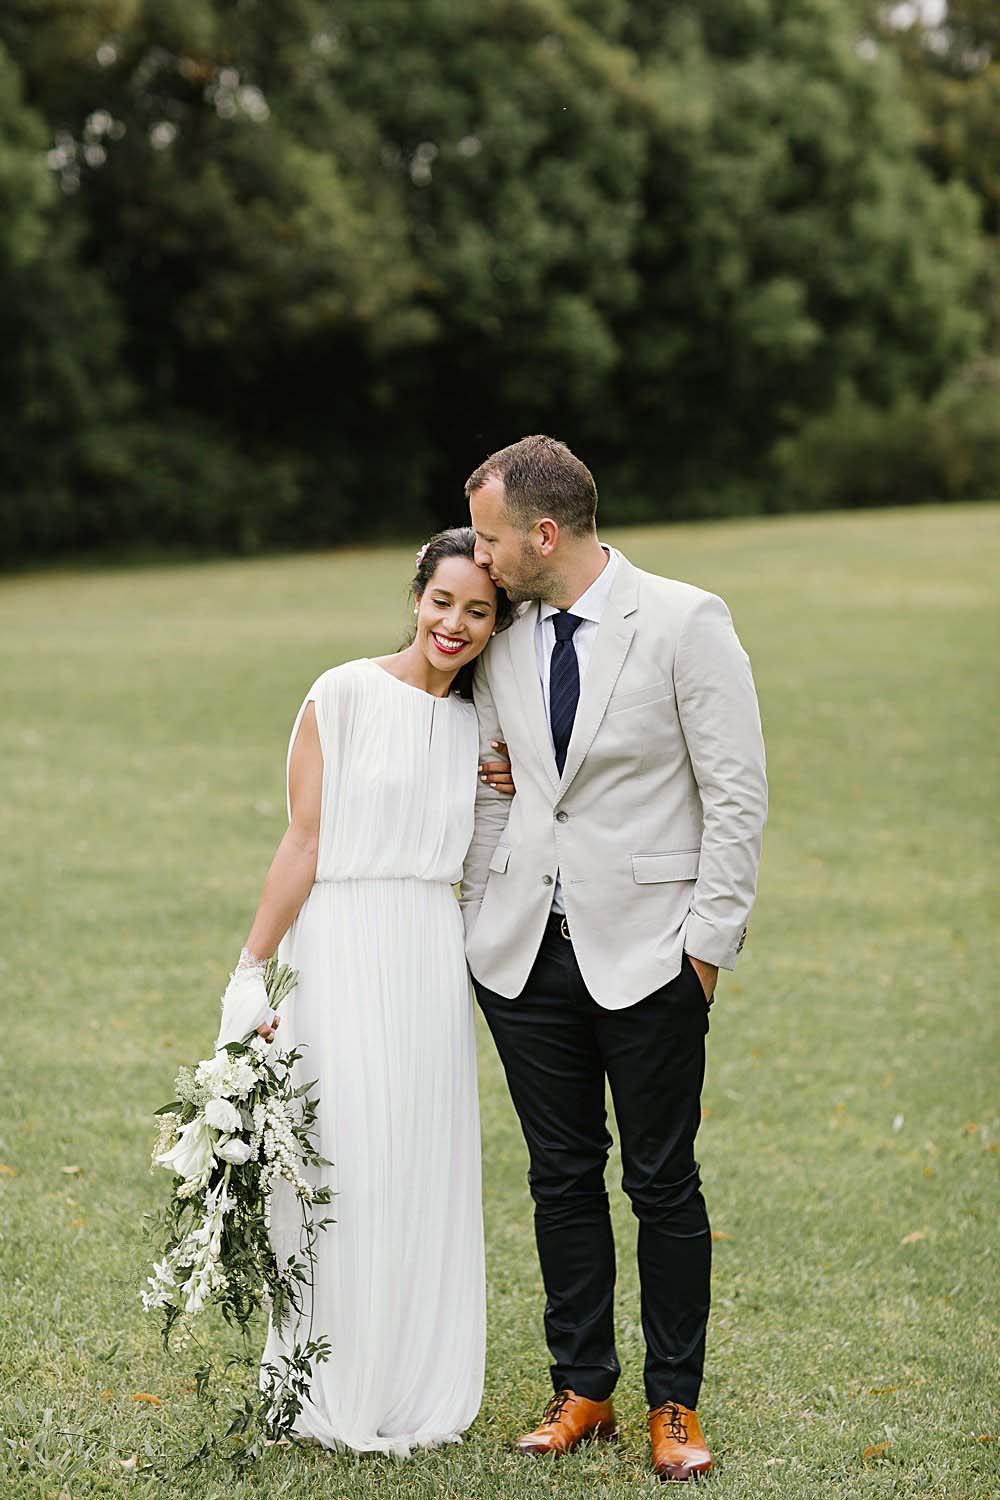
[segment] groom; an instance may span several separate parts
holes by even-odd
[[[695,1155],[708,1018],[719,967],[734,968],[754,898],[766,806],[764,748],[751,668],[723,600],[694,586],[641,571],[596,536],[597,491],[590,471],[562,442],[533,435],[490,456],[466,482],[479,562],[523,609],[478,662],[475,685],[483,762],[506,740],[518,793],[512,803],[483,776],[462,888],[468,959],[528,1146],[537,1243],[546,1294],[545,1323],[555,1394],[536,1429],[517,1442],[522,1453],[567,1452],[586,1437],[614,1435],[613,1391],[619,1374],[613,1327],[615,1254],[604,1175],[609,1146],[604,1085],[609,1083],[621,1142],[623,1184],[637,1218],[647,1400],[654,1466],[662,1479],[685,1480],[708,1471],[712,1462],[697,1416],[710,1297],[711,1238]]]

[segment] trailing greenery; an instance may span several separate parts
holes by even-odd
[[[183,1467],[216,1454],[243,1466],[262,1458],[266,1445],[291,1438],[316,1366],[330,1358],[329,1340],[313,1334],[312,1309],[318,1235],[336,1221],[315,1216],[315,1208],[332,1202],[331,1190],[306,1180],[303,1172],[333,1165],[317,1153],[313,1137],[319,1102],[312,1082],[295,1086],[293,1070],[303,1051],[274,1049],[252,1030],[192,1068],[181,1067],[174,1085],[177,1098],[155,1111],[161,1122],[152,1162],[173,1174],[170,1199],[146,1224],[153,1245],[153,1272],[140,1295],[145,1309],[160,1316],[163,1349],[199,1343],[204,1360],[195,1377],[199,1397],[207,1395],[215,1363],[195,1333],[207,1308],[215,1307],[243,1339],[240,1354],[229,1361],[245,1366],[258,1388],[231,1411],[224,1437],[241,1440],[235,1449],[222,1444],[218,1433],[205,1440]],[[282,1179],[301,1217],[298,1246],[280,1258],[270,1238],[273,1188]],[[265,1309],[274,1328],[287,1334],[293,1321],[292,1352],[261,1364],[255,1334]],[[295,989],[297,973],[271,955],[262,976],[270,1004],[276,1011]],[[149,1467],[165,1478],[171,1475],[170,1465],[154,1461]]]
[[[828,0],[682,0],[665,7],[615,0],[184,0],[36,1],[0,14],[0,306],[0,398],[9,417],[0,440],[0,547],[11,557],[134,544],[245,551],[423,529],[450,518],[464,477],[489,449],[533,429],[562,434],[594,464],[610,520],[798,506],[807,436],[847,405],[874,415],[923,407],[991,346],[996,326],[996,179],[977,123],[992,108],[998,42],[984,7],[968,0],[966,30],[936,31],[934,49],[887,25],[881,7]],[[832,489],[862,504],[869,496],[859,453]],[[934,472],[907,470],[894,485],[898,499],[928,498]],[[975,469],[961,493],[989,494],[990,466]]]

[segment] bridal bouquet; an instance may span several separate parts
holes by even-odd
[[[310,1307],[317,1235],[333,1220],[316,1218],[311,1210],[330,1201],[330,1189],[310,1186],[301,1168],[331,1165],[313,1147],[311,1135],[318,1107],[310,1083],[294,1087],[291,1069],[302,1053],[280,1051],[253,1030],[240,1040],[226,1042],[211,1058],[180,1069],[175,1084],[176,1098],[157,1111],[161,1127],[151,1159],[174,1176],[174,1191],[167,1207],[152,1221],[151,1232],[159,1242],[159,1253],[141,1296],[145,1310],[161,1313],[164,1348],[174,1332],[189,1339],[196,1316],[212,1304],[245,1335],[260,1308],[268,1307],[274,1327],[281,1328],[291,1312],[301,1313],[305,1293]],[[227,1435],[246,1435],[256,1427],[272,1442],[290,1434],[310,1382],[312,1365],[330,1357],[327,1341],[311,1339],[311,1330],[277,1366],[264,1366],[257,1401],[246,1398]],[[271,1192],[278,1179],[287,1182],[300,1207],[303,1222],[298,1253],[279,1263],[269,1236]],[[263,972],[268,1002],[276,1010],[296,985],[296,972],[272,956]],[[203,1394],[209,1371],[200,1371],[198,1391]]]

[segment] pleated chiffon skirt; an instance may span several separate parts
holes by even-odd
[[[330,1184],[336,1197],[327,1212],[337,1221],[318,1237],[311,1332],[329,1337],[333,1357],[316,1368],[310,1397],[299,1419],[298,1432],[331,1447],[407,1456],[414,1448],[458,1441],[481,1405],[485,1354],[485,1294],[479,1124],[472,992],[464,956],[461,915],[449,883],[408,877],[317,882],[278,951],[300,974],[287,1018],[283,1045],[302,1047],[301,1081],[318,1081],[318,1150],[335,1165],[313,1176]],[[280,1186],[273,1203],[272,1237],[279,1255],[295,1252],[300,1236],[300,1208]],[[263,1359],[271,1362],[308,1334],[305,1318],[269,1334]]]

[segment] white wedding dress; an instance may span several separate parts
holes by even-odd
[[[335,1164],[312,1177],[333,1187],[332,1224],[319,1235],[312,1333],[329,1337],[333,1356],[318,1367],[296,1431],[329,1446],[407,1456],[413,1448],[459,1440],[481,1404],[485,1353],[485,1292],[479,1124],[472,991],[464,954],[463,924],[452,886],[459,878],[472,831],[478,757],[476,708],[455,694],[441,700],[395,678],[368,658],[325,671],[309,690],[292,726],[288,762],[306,703],[315,703],[324,767],[316,881],[279,948],[279,958],[299,971],[298,985],[277,1035],[283,1047],[304,1047],[298,1080],[318,1080],[318,1150]],[[287,1191],[274,1192],[271,1238],[280,1257],[299,1246],[299,1210]],[[269,1332],[263,1359],[273,1361],[306,1335],[306,1319]]]

